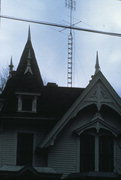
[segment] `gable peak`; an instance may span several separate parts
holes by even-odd
[[[98,50],[96,54],[96,59],[95,70],[95,74],[97,74],[101,69],[99,63]]]

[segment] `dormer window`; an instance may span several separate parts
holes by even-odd
[[[22,110],[25,111],[32,111],[33,99],[35,99],[31,96],[23,96],[22,99]]]
[[[18,96],[18,106],[17,111],[20,112],[33,112],[33,113],[37,112],[37,102],[38,96],[41,94],[35,93],[16,93]]]

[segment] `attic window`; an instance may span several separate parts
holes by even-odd
[[[36,112],[37,110],[37,99],[39,95],[40,94],[26,93],[18,93],[20,94],[16,93],[18,94],[18,112]]]
[[[23,96],[22,99],[22,110],[25,111],[32,111],[33,97],[31,96]]]

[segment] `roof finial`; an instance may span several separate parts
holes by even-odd
[[[13,68],[14,66],[12,60],[12,55],[11,58],[9,68],[9,77],[12,77]]]
[[[28,33],[28,40],[32,41],[31,40],[31,35],[30,26],[29,24]]]
[[[97,50],[96,59],[95,70],[95,74],[98,73],[101,69],[100,68],[98,55],[98,51]]]

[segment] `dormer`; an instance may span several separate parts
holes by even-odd
[[[16,93],[18,101],[17,107],[17,111],[20,112],[27,112],[36,113],[37,111],[37,107],[38,97],[41,95],[38,93],[34,93],[22,92],[18,92]]]

